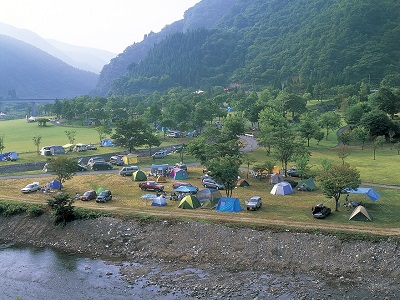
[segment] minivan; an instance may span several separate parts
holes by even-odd
[[[123,176],[132,176],[134,172],[138,171],[140,169],[136,166],[125,166],[127,167],[123,167],[119,172],[120,175]]]
[[[123,160],[121,156],[111,156],[109,162],[114,165],[121,166],[124,164]]]
[[[159,152],[155,152],[152,156],[153,159],[162,158],[164,158],[166,155],[167,157],[167,155],[166,151],[157,151]]]

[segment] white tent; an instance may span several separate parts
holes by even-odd
[[[279,183],[278,183],[274,185],[270,193],[274,195],[285,195],[293,193],[293,189],[290,183],[284,181]]]

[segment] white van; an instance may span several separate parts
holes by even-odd
[[[125,166],[127,167],[123,167],[119,172],[120,175],[123,176],[132,176],[134,172],[138,171],[140,169],[136,166]]]

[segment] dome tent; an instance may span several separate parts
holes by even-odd
[[[178,206],[179,208],[186,209],[195,209],[201,206],[200,202],[195,195],[187,195],[181,200]]]
[[[290,183],[284,181],[274,185],[270,193],[273,195],[287,195],[293,193],[293,189]]]
[[[132,181],[145,181],[147,180],[147,176],[146,175],[143,171],[139,170],[137,171],[135,171],[132,175]]]

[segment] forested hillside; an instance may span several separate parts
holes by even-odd
[[[396,74],[400,68],[400,52],[397,43],[400,38],[400,2],[393,0],[374,1],[370,0],[299,0],[295,1],[285,0],[205,0],[186,12],[184,20],[165,28],[163,32],[149,36],[156,45],[149,51],[142,43],[150,44],[146,39],[141,43],[133,45],[131,51],[125,51],[103,69],[97,91],[104,94],[110,81],[115,79],[110,93],[124,95],[141,92],[162,91],[174,86],[178,86],[205,89],[210,86],[234,84],[250,88],[269,86],[279,87],[290,86],[298,91],[312,91],[316,85],[328,87],[362,82],[369,83],[371,87],[378,87],[381,80],[387,75]]]
[[[26,43],[4,35],[0,35],[0,97],[39,98],[67,98],[89,93],[95,87],[98,76],[93,73],[77,69],[52,56],[41,50]]]

